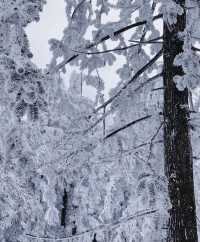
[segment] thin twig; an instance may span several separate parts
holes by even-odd
[[[161,73],[159,73],[152,77],[148,79],[144,82],[139,85],[134,91],[136,91],[136,92],[140,90],[142,88],[147,84],[157,79],[158,79],[158,78],[163,76],[163,75],[162,71]]]
[[[92,129],[102,121],[105,122],[106,117],[112,113],[113,111],[114,110],[110,110],[106,112],[105,109],[106,111],[106,106],[104,106],[103,108],[104,112],[103,110],[103,115],[93,124],[83,132],[85,134]],[[147,84],[153,81],[162,76],[163,73],[159,73],[154,76],[148,79],[134,90],[135,91],[137,92],[138,91],[142,88]],[[96,111],[95,112],[96,114]]]
[[[73,19],[77,11],[86,0],[83,0],[79,3],[78,3],[71,16],[71,19]]]
[[[144,41],[145,37],[147,33],[147,30],[148,28],[146,24],[143,29],[143,31],[142,35],[140,39],[140,42]],[[156,3],[155,0],[153,0],[152,7],[151,5],[152,14],[153,16],[156,7]],[[139,55],[142,49],[141,44],[139,44],[138,53]]]
[[[128,42],[138,43],[138,45],[142,45],[143,43],[143,45],[148,44],[163,44],[163,42],[159,41],[145,41],[141,42],[139,41],[133,40]]]
[[[130,41],[128,42],[133,42],[138,44],[135,44],[119,48],[115,48],[107,50],[102,51],[88,52],[87,52],[83,50],[75,50],[71,49],[71,51],[72,51],[79,54],[93,55],[100,54],[111,53],[109,52],[119,51],[128,50],[126,49],[132,48],[138,46],[142,44],[146,45],[147,44],[153,44],[157,43],[162,44],[162,42],[159,42],[155,40],[160,39],[160,38],[161,37],[157,38],[144,42],[136,41]]]
[[[192,46],[192,50],[200,52],[200,49],[196,47]]]
[[[160,125],[153,136],[150,141],[149,152],[149,153],[146,163],[147,161],[147,163],[153,172],[155,173],[154,170],[151,165],[149,161],[150,161],[152,154],[152,150],[154,143],[154,141],[159,133],[159,132],[161,129],[163,125],[163,123],[162,121]]]
[[[83,134],[85,135],[86,134],[95,127],[101,122],[105,120],[105,118],[113,112],[113,110],[110,110],[104,113],[103,114],[98,120],[95,120],[97,121],[90,126],[90,127],[85,130],[84,130]]]
[[[158,87],[160,88],[155,88],[150,91],[154,92],[152,91],[164,90],[164,87]]]
[[[159,36],[159,37],[149,40],[144,41],[138,40],[129,40],[129,42],[141,44],[158,43],[162,44],[164,42],[159,42],[157,41],[163,39],[163,36]]]

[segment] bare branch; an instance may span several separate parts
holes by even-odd
[[[95,111],[97,112],[101,109],[107,106],[108,105],[120,95],[123,91],[125,89],[134,81],[144,72],[150,67],[162,56],[163,50],[161,49],[150,61],[137,72],[136,73],[129,81],[125,83],[121,89],[114,95],[103,104],[96,109]]]
[[[152,117],[152,115],[148,115],[146,116],[141,118],[133,121],[129,123],[124,126],[119,128],[120,129],[115,130],[107,135],[104,139],[107,139],[111,137],[121,131],[128,128],[129,127],[135,124],[148,119]]]

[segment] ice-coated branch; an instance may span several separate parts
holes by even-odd
[[[200,49],[196,47],[193,46],[192,49],[194,51],[200,52]]]
[[[77,5],[73,12],[71,16],[71,19],[73,19],[77,11],[82,5],[82,3],[83,5],[86,0],[83,0],[78,4]]]
[[[121,131],[130,127],[131,126],[140,122],[148,119],[152,117],[152,115],[147,115],[147,116],[140,118],[129,123],[117,129],[110,133],[106,136],[105,137],[104,139],[107,139],[111,137]]]
[[[149,150],[149,154],[147,159],[147,163],[153,172],[154,172],[154,169],[152,167],[150,162],[149,162],[151,158],[152,154],[153,144],[154,146],[154,141],[159,133],[163,125],[163,122],[161,122],[161,123],[158,128],[157,128],[155,133],[151,139],[150,141]]]
[[[149,44],[162,44],[162,42],[158,42],[155,40],[158,40],[162,38],[163,37],[159,37],[148,41],[139,42],[141,41],[132,41],[132,40],[128,42],[133,42],[138,44],[134,44],[127,46],[119,48],[115,48],[107,50],[101,51],[91,52],[87,52],[83,50],[84,51],[80,50],[71,50],[74,52],[80,54],[94,55],[99,54],[103,54],[117,51],[121,51],[129,49],[137,46]]]
[[[110,115],[113,111],[114,110],[110,110],[106,112],[104,112],[104,113],[100,118],[96,120],[94,124],[93,124],[82,133],[86,134],[87,133],[94,128],[101,122],[103,121],[104,122],[108,115]],[[151,82],[152,82],[160,77],[162,77],[163,73],[162,72],[157,74],[156,75],[151,77],[144,82],[139,85],[134,91],[136,92],[140,90],[146,85]],[[99,110],[95,110],[95,112],[96,114],[96,111],[100,111]],[[107,106],[104,106],[104,110],[106,107]]]
[[[97,112],[101,109],[107,106],[119,96],[123,91],[124,90],[134,81],[144,72],[149,68],[162,56],[163,50],[161,49],[148,63],[135,73],[135,74],[129,81],[125,83],[121,89],[114,95],[110,98],[104,103],[96,109],[96,113]]]
[[[134,91],[137,92],[138,91],[146,85],[151,82],[163,76],[163,72],[159,73],[151,77],[144,82],[139,85]]]
[[[148,23],[147,22],[146,20],[138,22],[137,22],[133,24],[129,25],[114,32],[113,35],[116,36],[125,32],[133,28],[135,28]],[[54,73],[61,69],[66,65],[75,59],[79,56],[79,54],[75,54],[77,55],[74,55],[68,59],[64,59],[61,63],[56,66],[52,72],[53,73]],[[111,37],[110,35],[106,35],[98,41],[87,46],[87,49],[89,49],[105,41],[110,39]],[[154,16],[152,20],[154,21],[158,19],[162,18],[162,14],[157,14],[159,15]]]
[[[114,222],[115,223],[108,224],[104,224],[91,229],[89,229],[83,232],[81,232],[75,235],[67,236],[69,237],[57,238],[43,237],[30,234],[25,234],[25,236],[30,238],[33,239],[48,241],[69,241],[69,239],[74,239],[89,233],[92,233],[105,230],[110,230],[110,231],[114,229],[118,226],[126,223],[139,217],[140,217],[153,214],[157,212],[159,210],[157,209],[148,209],[137,212],[133,215]]]
[[[146,35],[148,31],[148,28],[146,24],[143,28],[142,37],[141,35],[140,42],[144,41]],[[155,0],[153,0],[152,7],[151,5],[152,15],[153,15],[155,10],[157,2],[156,4]],[[140,53],[142,49],[142,45],[140,44],[139,43],[138,54]]]
[[[107,116],[109,116],[112,112],[112,110],[110,110],[108,111],[103,113],[103,115],[93,123],[90,127],[85,130],[84,130],[83,134],[86,134],[87,133],[95,127],[101,122],[105,120]]]

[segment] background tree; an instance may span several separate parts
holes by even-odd
[[[1,234],[1,241],[22,241],[24,242],[32,240],[24,234],[31,232],[35,234],[47,234],[50,236],[64,236],[65,234],[60,223],[62,207],[63,202],[62,197],[64,189],[68,190],[71,184],[69,178],[66,182],[65,176],[72,177],[76,169],[81,165],[81,161],[69,169],[67,163],[67,157],[72,155],[78,148],[81,149],[79,145],[84,147],[80,154],[86,154],[86,151],[92,149],[91,141],[80,139],[80,133],[89,126],[89,122],[84,115],[84,109],[91,110],[93,104],[88,100],[79,95],[74,84],[70,87],[68,94],[65,91],[59,75],[49,76],[44,75],[31,61],[32,54],[29,49],[28,40],[24,28],[29,23],[35,20],[39,20],[39,13],[42,9],[44,1],[27,1],[26,3],[22,1],[3,1],[0,6],[1,10],[1,114],[0,122],[2,126],[1,133],[1,180],[2,184],[0,193],[1,199],[0,205],[1,209],[1,222],[0,226]],[[79,125],[74,121],[79,120]],[[71,234],[72,228],[68,228]]]

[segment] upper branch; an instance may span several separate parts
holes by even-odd
[[[99,54],[103,54],[111,52],[120,51],[126,50],[134,47],[148,44],[162,44],[162,42],[155,41],[163,38],[161,37],[160,37],[146,41],[143,42],[139,41],[132,41],[132,40],[129,42],[133,42],[138,44],[134,44],[127,46],[119,48],[115,48],[107,50],[102,51],[88,52],[80,50],[71,50],[74,52],[80,54],[94,55]]]
[[[146,24],[148,22],[145,20],[127,26],[118,30],[113,33],[114,35],[115,36],[116,36],[125,32],[133,28]],[[74,55],[68,59],[63,60],[63,61],[54,68],[53,73],[55,73],[56,72],[75,59],[79,56],[79,54],[75,54],[77,55]],[[106,35],[98,41],[87,46],[87,49],[89,49],[105,41],[110,39],[111,37],[110,35]],[[158,19],[162,18],[162,14],[157,14],[159,15],[154,16],[152,20],[154,21]]]
[[[134,81],[144,72],[150,67],[162,56],[163,50],[161,49],[149,62],[138,71],[136,73],[129,81],[125,83],[121,89],[114,95],[110,98],[104,103],[95,110],[96,112],[105,107],[108,105],[120,95],[124,89],[125,89]]]

